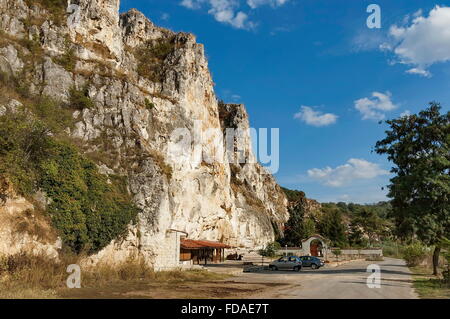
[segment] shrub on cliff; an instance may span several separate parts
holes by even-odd
[[[48,129],[40,121],[29,121],[25,112],[19,110],[16,112],[9,112],[3,116],[0,116],[0,175],[5,175],[11,180],[20,194],[29,194],[36,190],[36,179],[37,179],[35,163],[39,161],[44,155],[47,148],[48,140]]]
[[[128,224],[136,218],[138,211],[136,207],[131,204],[131,198],[119,188],[121,183],[118,179],[113,179],[99,173],[95,164],[78,153],[74,147],[64,142],[51,141],[49,150],[50,154],[49,158],[42,162],[39,168],[40,177],[39,185],[52,200],[48,210],[54,225],[59,231],[65,243],[74,251],[78,253],[84,251],[91,253],[95,252],[109,244],[112,240],[120,237],[126,233]]]
[[[30,7],[32,7],[32,5],[38,5],[43,8],[47,10],[52,16],[52,20],[54,20],[54,22],[58,22],[58,24],[62,23],[66,9],[67,5],[67,0],[25,0],[26,4]]]
[[[69,94],[70,92],[70,99],[69,103],[70,107],[78,110],[82,110],[86,108],[89,109],[94,107],[94,102],[90,99],[87,86],[79,90],[75,88],[71,88]]]
[[[168,56],[175,48],[174,39],[173,36],[168,38],[163,38],[156,40],[146,42],[146,43],[138,48],[135,52],[135,56],[138,62],[137,72],[141,76],[149,79],[154,82],[161,82],[163,79],[163,62]]]

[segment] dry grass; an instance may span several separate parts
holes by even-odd
[[[19,254],[0,258],[0,297],[3,298],[26,296],[33,297],[40,297],[56,295],[56,289],[63,288],[66,279],[68,275],[66,272],[65,262],[57,262],[46,257],[42,256],[33,256],[26,253],[19,253]],[[75,262],[76,258],[66,258],[66,262],[70,264]]]
[[[155,150],[151,150],[150,153],[150,155],[160,168],[162,172],[169,180],[172,178],[173,170],[171,166],[167,164],[166,163],[164,158],[162,154],[159,152]]]
[[[66,271],[68,264],[80,264],[83,257],[71,255],[62,256],[59,261],[40,256],[35,256],[24,253],[15,255],[6,257],[0,257],[0,298],[44,298],[81,297],[85,294],[93,294],[93,297],[101,297],[102,293],[110,291],[110,286],[119,291],[130,291],[147,287],[174,287],[180,284],[203,283],[225,279],[230,276],[200,270],[186,271],[179,270],[156,272],[141,260],[137,259],[131,259],[119,265],[100,264],[94,267],[82,267],[81,279],[82,289],[71,290],[66,287],[66,281],[69,275]]]
[[[36,237],[39,241],[47,243],[51,243],[55,241],[57,237],[55,232],[51,227],[51,221],[42,213],[38,211],[34,210],[26,210],[23,214],[15,217],[11,224],[13,225],[15,233],[25,234],[26,233]]]

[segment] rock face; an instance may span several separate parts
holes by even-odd
[[[12,255],[22,253],[29,253],[49,256],[51,258],[57,258],[60,246],[60,242],[57,238],[48,221],[42,214],[37,204],[33,204],[29,201],[15,193],[10,183],[4,179],[0,179],[0,255]]]
[[[247,163],[228,163],[229,153],[226,148],[224,135],[227,128],[239,128],[245,131],[249,128],[248,116],[243,105],[218,105],[203,48],[191,34],[173,32],[156,26],[141,13],[134,9],[119,15],[119,0],[73,0],[73,15],[50,14],[38,1],[0,0],[0,26],[3,31],[0,46],[0,71],[25,78],[32,93],[46,95],[68,102],[72,88],[84,89],[96,105],[73,113],[77,122],[70,135],[79,140],[88,155],[98,155],[98,165],[106,172],[113,172],[127,177],[130,191],[141,211],[138,225],[123,243],[113,243],[93,258],[108,258],[113,260],[118,256],[140,253],[156,267],[168,267],[167,251],[173,241],[171,229],[187,232],[192,239],[219,240],[232,245],[244,247],[259,247],[274,240],[275,233],[288,218],[287,199],[271,175],[254,160],[248,134],[236,142],[245,155]],[[189,157],[174,156],[171,146],[178,143],[176,130],[188,131],[194,138],[188,143]],[[32,67],[24,68],[33,53],[23,43],[36,43],[42,51],[40,58],[32,61]],[[220,136],[205,134],[210,130],[221,132]],[[148,52],[154,52],[154,56],[148,56]]]

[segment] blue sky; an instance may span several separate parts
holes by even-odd
[[[253,128],[280,128],[280,169],[275,176],[282,186],[305,191],[308,197],[323,201],[341,201],[367,203],[386,199],[382,186],[388,185],[390,164],[385,158],[371,152],[376,141],[382,138],[386,127],[378,121],[399,116],[405,112],[416,113],[433,100],[441,102],[446,112],[450,107],[450,1],[410,0],[166,0],[122,0],[122,12],[134,7],[141,11],[156,24],[177,31],[193,32],[205,46],[218,97],[227,102],[245,103]],[[372,2],[381,7],[381,29],[368,29],[366,22],[369,14],[365,11]]]

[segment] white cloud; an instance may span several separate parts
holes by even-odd
[[[299,119],[309,125],[320,127],[330,125],[336,123],[338,116],[334,114],[330,113],[325,114],[319,111],[315,111],[310,107],[306,106],[302,106],[301,111],[295,114],[294,117],[295,119]]]
[[[389,47],[392,52],[396,55],[399,63],[405,64],[413,66],[407,73],[430,77],[431,75],[427,68],[436,63],[450,61],[450,7],[435,6],[429,13],[428,17],[422,16],[423,12],[420,10],[413,14],[413,21],[409,23],[410,17],[407,16],[403,26],[392,25],[388,34],[393,38],[392,44],[383,46],[384,48]]]
[[[237,94],[233,94],[231,97],[231,99],[235,102],[241,100],[242,98],[241,96]]]
[[[219,22],[230,25],[235,28],[240,29],[251,29],[255,27],[254,23],[248,20],[248,16],[246,13],[237,10],[239,6],[239,0],[182,0],[181,5],[185,7],[190,9],[195,10],[201,9],[205,3],[208,7],[208,13],[214,16],[215,20]]]
[[[248,30],[256,28],[257,23],[250,21],[248,14],[239,9],[241,2],[240,0],[181,0],[180,5],[192,10],[198,10],[205,6],[208,8],[208,13],[214,16],[215,20],[219,22],[230,25],[235,28]],[[264,5],[269,5],[272,7],[278,7],[283,5],[290,0],[247,0],[247,3],[251,10],[252,10]]]
[[[351,48],[353,52],[359,52],[370,51],[383,48],[387,42],[387,36],[382,30],[363,28],[351,39]]]
[[[290,0],[247,0],[247,4],[253,9],[265,5],[269,5],[273,7],[278,7],[283,5],[287,3]]]
[[[322,183],[325,185],[333,187],[340,187],[350,183],[356,180],[365,179],[372,179],[379,176],[389,174],[389,172],[380,168],[378,164],[372,163],[362,159],[349,159],[346,164],[334,168],[328,167],[321,169],[315,168],[307,171],[309,177]]]
[[[391,100],[391,93],[387,92],[385,94],[378,92],[373,92],[371,98],[363,98],[355,101],[354,104],[355,108],[363,115],[362,119],[365,120],[371,119],[376,120],[383,120],[385,117],[385,112],[393,110],[398,107]]]
[[[200,9],[201,5],[201,1],[202,2],[204,1],[192,0],[182,0],[182,2],[180,4],[185,7],[191,9]]]
[[[420,76],[427,77],[431,77],[431,73],[428,71],[424,69],[417,67],[418,68],[413,68],[406,71],[406,73],[413,74],[422,75]]]
[[[163,13],[161,16],[161,20],[166,21],[168,21],[170,19],[170,15],[167,13]]]

